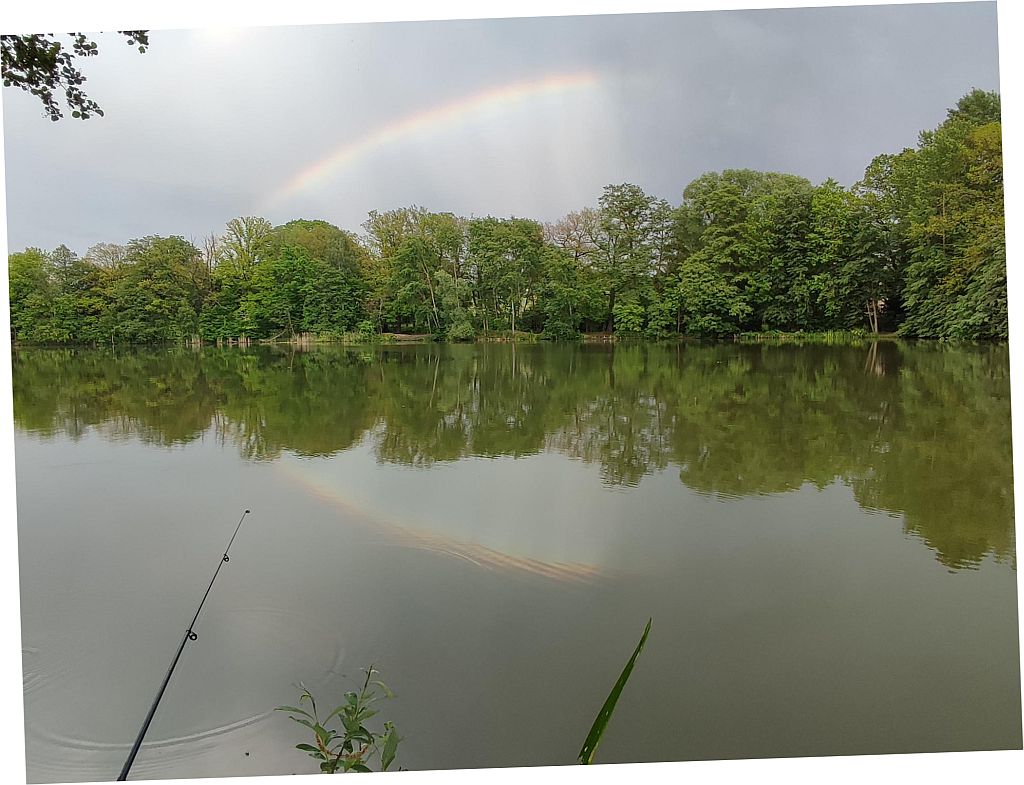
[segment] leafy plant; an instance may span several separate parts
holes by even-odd
[[[378,337],[376,327],[371,320],[361,320],[356,326],[356,332],[359,336],[361,338],[367,341],[372,341]]]
[[[78,67],[80,58],[98,55],[98,45],[81,32],[67,33],[71,39],[70,46],[58,40],[52,33],[24,35],[0,35],[0,57],[4,87],[17,87],[40,98],[47,116],[54,122],[64,117],[54,93],[63,90],[68,108],[72,109],[72,116],[83,120],[95,115],[103,116],[103,112],[97,103],[88,97],[80,87],[87,80]],[[118,31],[127,39],[127,43],[143,54],[149,45],[148,30]]]
[[[392,722],[384,722],[382,732],[374,732],[367,727],[366,722],[378,713],[372,706],[379,698],[378,688],[387,699],[395,696],[382,681],[373,678],[378,672],[372,665],[365,670],[366,676],[361,690],[344,693],[345,702],[335,708],[322,721],[319,717],[314,697],[302,683],[298,684],[302,690],[298,706],[280,706],[276,710],[289,713],[291,719],[309,728],[315,735],[315,744],[300,743],[295,748],[308,753],[310,757],[320,761],[320,770],[324,773],[370,772],[369,762],[376,756],[379,760],[380,771],[386,771],[394,760],[400,739]],[[327,726],[335,719],[341,726],[336,729]],[[300,704],[309,703],[311,711],[306,711]]]
[[[622,691],[632,672],[634,665],[646,642],[651,628],[652,620],[649,618],[642,636],[636,648],[619,677],[602,707],[578,755],[578,759],[581,764],[591,764],[598,745],[607,727]]]

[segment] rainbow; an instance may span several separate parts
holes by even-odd
[[[560,582],[577,583],[590,583],[608,577],[597,566],[578,562],[555,562],[513,555],[477,543],[450,537],[440,533],[416,527],[359,507],[336,489],[302,471],[301,465],[295,465],[289,460],[278,460],[272,465],[285,477],[303,487],[315,497],[341,511],[349,524],[372,531],[384,541],[395,545],[429,551],[439,555],[460,559],[486,570],[525,574]]]
[[[453,125],[471,116],[499,110],[504,111],[535,98],[597,87],[599,80],[596,73],[585,71],[575,73],[552,75],[539,79],[522,81],[494,87],[419,112],[406,115],[382,126],[353,141],[347,141],[328,155],[299,172],[271,195],[266,206],[271,207],[301,192],[327,180],[360,159],[401,139]]]

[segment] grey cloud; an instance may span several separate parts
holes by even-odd
[[[321,217],[356,231],[368,211],[414,203],[464,214],[525,215],[547,221],[596,201],[604,183],[632,181],[676,204],[686,183],[703,172],[735,166],[790,171],[818,182],[830,176],[850,185],[875,154],[914,145],[918,131],[940,123],[947,108],[972,87],[999,89],[995,3],[953,4],[265,28],[219,39],[201,31],[155,31],[149,53],[140,56],[111,36],[101,36],[101,55],[85,63],[88,91],[108,112],[103,119],[49,123],[32,97],[4,89],[10,247],[68,245],[81,252],[98,241],[122,241],[152,233],[202,236],[237,215],[265,211],[274,223],[297,217]],[[600,88],[473,118],[460,126],[401,138],[288,201],[266,208],[268,194],[334,150],[404,116],[500,85],[582,70],[599,75]]]

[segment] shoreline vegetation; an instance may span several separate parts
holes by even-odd
[[[659,338],[603,332],[579,333],[572,338],[552,339],[542,333],[498,331],[475,336],[467,340],[451,341],[429,333],[377,333],[369,336],[359,333],[324,335],[305,333],[284,337],[256,339],[241,337],[207,340],[195,336],[187,340],[149,343],[115,344],[119,347],[132,346],[156,348],[247,348],[258,346],[309,348],[320,346],[391,346],[453,343],[468,344],[504,344],[573,343],[599,345],[650,343],[661,344],[696,342],[700,343],[779,344],[812,344],[843,345],[910,340],[928,341],[933,339],[907,338],[896,332],[872,333],[862,329],[813,332],[783,332],[779,331],[747,332],[725,337],[714,337],[678,334]],[[44,349],[49,348],[103,348],[103,344],[81,342],[76,343],[13,341],[13,347]],[[974,343],[978,341],[966,339],[952,343]],[[1005,339],[985,342],[1005,343]]]
[[[975,90],[961,99],[937,128],[920,133],[917,147],[873,158],[860,181],[848,188],[830,178],[818,185],[793,174],[736,169],[705,173],[687,185],[677,206],[628,183],[605,186],[598,202],[548,224],[525,218],[463,217],[416,206],[369,213],[360,236],[321,220],[298,219],[276,226],[254,215],[230,220],[223,235],[211,234],[198,242],[178,236],[149,236],[123,244],[99,243],[80,257],[64,245],[48,252],[33,247],[9,255],[12,342],[39,345],[209,344],[222,345],[346,343],[612,341],[704,338],[764,342],[832,342],[892,337],[952,340],[1007,340],[1008,334],[1000,109],[998,93]]]

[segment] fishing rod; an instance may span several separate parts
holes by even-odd
[[[197,635],[193,629],[202,609],[222,566],[229,561],[228,552],[246,516],[251,512],[247,508],[243,513],[215,571],[209,585],[179,646],[171,664],[130,751],[127,759],[116,781],[125,781],[132,766],[171,677],[187,642],[197,640]]]

